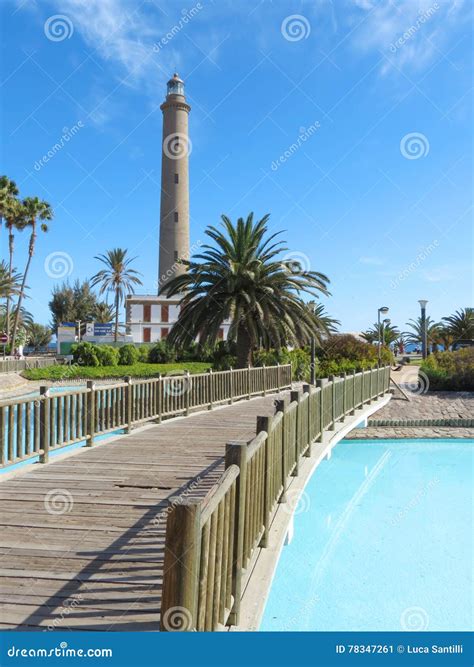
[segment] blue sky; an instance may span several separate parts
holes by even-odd
[[[48,301],[52,287],[66,274],[70,280],[88,278],[100,268],[93,256],[115,246],[128,247],[144,277],[144,292],[154,293],[157,274],[161,138],[161,110],[166,81],[175,70],[183,77],[192,111],[190,117],[191,244],[203,241],[205,225],[218,223],[221,212],[232,217],[271,214],[271,230],[285,230],[289,256],[330,277],[332,297],[323,300],[329,312],[341,320],[343,330],[362,330],[375,321],[379,305],[389,305],[392,322],[400,326],[419,313],[418,298],[429,299],[428,311],[435,319],[472,304],[471,187],[472,148],[471,1],[320,0],[311,2],[202,0],[188,3],[151,0],[3,0],[2,5],[2,172],[17,180],[23,196],[37,195],[50,201],[56,213],[48,234],[39,237],[30,280],[30,297],[25,304],[40,322],[49,322]],[[21,268],[26,257],[27,235],[17,237],[17,263]],[[64,136],[63,146],[47,163],[41,159]],[[1,255],[7,256],[3,233]]]

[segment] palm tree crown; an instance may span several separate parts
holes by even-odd
[[[421,315],[415,319],[408,320],[407,325],[413,330],[411,331],[404,332],[405,342],[413,344],[422,344],[423,340],[423,321]],[[436,323],[430,316],[426,316],[426,327],[428,347],[433,344],[436,346],[438,342],[439,332],[439,323]]]
[[[383,344],[388,346],[396,341],[400,336],[400,332],[395,325],[378,323],[374,323],[372,327],[360,335],[369,343],[373,343],[378,342],[380,338]]]
[[[3,174],[0,178],[0,225],[6,216],[6,211],[8,211],[11,205],[11,202],[15,200],[19,193],[18,189],[15,182]]]
[[[17,295],[20,293],[21,279],[22,279],[21,274],[17,273],[15,269],[11,270],[8,265],[4,260],[0,260],[0,299],[7,299],[13,295]]]
[[[446,327],[448,331],[454,338],[453,342],[463,339],[471,340],[474,339],[474,310],[471,306],[457,311],[452,315],[441,319],[446,323]]]
[[[106,255],[101,255],[94,257],[104,264],[106,268],[101,270],[92,277],[91,284],[93,286],[100,285],[100,294],[111,291],[115,293],[115,342],[118,338],[118,329],[119,311],[120,305],[127,293],[133,294],[135,285],[141,285],[142,283],[138,277],[140,273],[129,267],[135,258],[127,258],[127,249],[117,248],[107,251]]]
[[[215,245],[204,245],[202,254],[197,255],[194,261],[182,260],[188,271],[171,279],[161,290],[169,296],[183,294],[180,315],[169,336],[170,344],[188,345],[198,338],[201,344],[214,344],[218,338],[220,328],[225,320],[231,320],[227,339],[237,342],[237,362],[240,368],[252,362],[252,349],[258,345],[268,348],[272,346],[279,348],[286,344],[305,344],[318,329],[318,319],[299,296],[305,293],[318,297],[318,293],[328,294],[327,286],[329,279],[322,273],[303,270],[298,263],[277,259],[280,253],[287,250],[282,241],[275,241],[277,234],[267,235],[268,214],[254,224],[252,212],[246,219],[239,218],[235,226],[227,216],[222,216],[222,231],[211,225],[204,233],[214,241]]]

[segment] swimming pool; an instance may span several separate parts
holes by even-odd
[[[267,631],[296,630],[307,631],[472,630],[473,618],[472,554],[473,538],[473,466],[474,440],[393,440],[349,441],[338,443],[330,460],[322,463],[313,474],[295,512],[294,540],[283,548],[266,605],[260,629]]]

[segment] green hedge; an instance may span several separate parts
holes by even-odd
[[[113,366],[85,367],[77,365],[67,366],[52,366],[44,368],[27,370],[23,372],[22,376],[30,380],[63,380],[66,384],[68,380],[83,379],[96,379],[115,378],[120,379],[127,376],[139,378],[155,377],[176,371],[180,371],[187,370],[191,373],[205,373],[209,367],[208,363],[191,362],[166,364],[156,364],[137,362],[136,364],[128,366],[120,365]]]

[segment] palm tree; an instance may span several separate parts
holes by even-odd
[[[15,182],[9,179],[5,174],[0,177],[0,229],[2,224],[5,217],[5,212],[10,205],[11,200],[16,198],[18,196],[19,192]]]
[[[276,257],[286,249],[281,241],[273,242],[277,234],[267,235],[268,214],[254,224],[252,212],[246,219],[239,218],[235,226],[227,216],[222,216],[223,232],[212,225],[205,232],[217,245],[203,245],[204,252],[193,261],[181,260],[187,269],[186,273],[173,278],[160,290],[170,296],[182,293],[180,316],[170,331],[168,339],[172,345],[189,346],[197,337],[202,345],[215,345],[224,320],[231,320],[227,339],[236,341],[238,366],[243,367],[252,362],[252,351],[257,345],[279,348],[286,344],[299,345],[307,343],[318,328],[318,320],[300,297],[303,292],[317,297],[319,293],[328,294],[327,285],[329,279],[321,273],[303,270],[301,266],[293,261],[282,261]]]
[[[34,321],[33,315],[22,306],[18,314],[18,325],[17,330],[22,329],[29,330]],[[0,329],[6,331],[7,325],[7,318],[6,307],[2,305],[0,308]],[[16,307],[9,313],[10,321],[10,325],[12,325],[14,320],[16,319],[17,313]]]
[[[23,200],[22,205],[24,216],[24,226],[31,228],[29,244],[28,257],[23,275],[21,290],[16,309],[16,315],[13,327],[11,345],[11,349],[14,350],[16,333],[18,328],[18,323],[22,300],[24,296],[27,276],[34,253],[37,234],[37,227],[38,221],[42,221],[40,227],[43,232],[47,232],[48,228],[44,221],[53,219],[53,212],[49,203],[36,197],[28,197]]]
[[[25,210],[21,202],[12,195],[7,195],[4,200],[2,206],[2,215],[5,222],[5,226],[8,231],[9,259],[9,276],[13,271],[14,243],[14,232],[23,229],[25,225]],[[11,295],[7,295],[7,301],[6,305],[7,311],[7,333],[9,336],[10,330],[10,317],[9,317],[11,301]]]
[[[134,294],[134,285],[141,285],[142,283],[138,276],[142,274],[129,267],[135,258],[127,258],[127,249],[117,248],[107,251],[106,255],[101,255],[94,257],[107,266],[92,277],[91,284],[93,286],[100,285],[100,295],[112,290],[115,294],[115,332],[114,337],[116,342],[118,339],[118,332],[119,310],[120,305],[127,293]]]
[[[103,323],[105,324],[111,322],[114,318],[114,311],[113,307],[109,304],[105,302],[99,302],[95,307],[93,314],[93,319],[98,323]]]
[[[318,321],[320,325],[319,329],[326,335],[331,335],[337,333],[338,329],[340,325],[340,321],[332,317],[327,313],[325,309],[324,304],[318,304],[314,301],[310,301],[306,304],[312,311],[315,317]]]
[[[406,343],[417,344],[415,345],[422,344],[423,340],[423,322],[421,316],[420,316],[415,319],[408,320],[407,325],[413,330],[404,333]],[[430,316],[426,316],[426,328],[428,345],[436,345],[438,337],[440,325],[433,320]]]
[[[443,322],[446,322],[446,327],[449,332],[454,338],[453,342],[460,340],[470,340],[474,339],[474,310],[471,306],[457,311],[452,315],[447,317],[442,318]]]
[[[444,350],[449,350],[455,341],[455,337],[453,335],[450,331],[448,327],[444,326],[440,326],[438,330],[437,337],[437,343],[443,346]]]
[[[13,269],[11,270],[7,263],[3,259],[0,262],[0,299],[8,299],[13,295],[17,295],[20,293],[22,276]]]
[[[39,350],[43,347],[47,347],[51,341],[52,337],[52,330],[48,327],[37,323],[33,323],[28,327],[27,336],[27,341],[29,346],[33,347],[35,351]]]
[[[388,346],[398,340],[400,333],[396,326],[389,324],[382,324],[374,323],[374,325],[369,329],[360,335],[369,343],[375,343],[381,340],[384,345]]]

